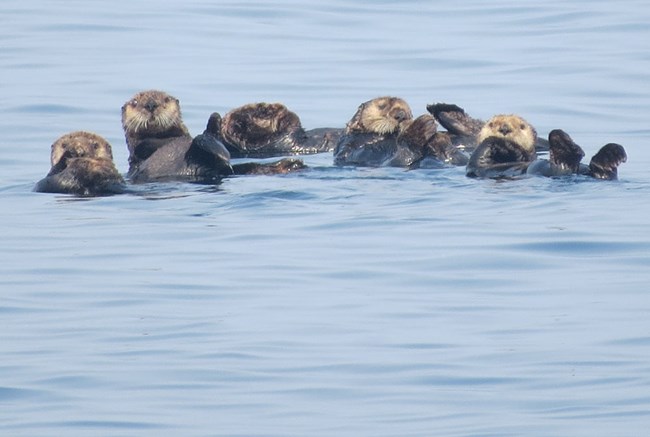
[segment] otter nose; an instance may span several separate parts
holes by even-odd
[[[506,124],[502,124],[499,129],[499,132],[505,136],[506,135],[512,132],[510,125]]]
[[[71,157],[82,157],[86,156],[86,150],[83,146],[79,144],[75,144],[74,146],[69,149],[69,150]]]
[[[144,106],[148,111],[153,112],[158,106],[158,105],[155,100],[151,99],[149,99]]]
[[[407,119],[408,117],[407,112],[403,110],[399,110],[397,111],[396,111],[393,117],[400,122],[401,122]]]

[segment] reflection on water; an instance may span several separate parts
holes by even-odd
[[[506,1],[435,5],[416,0],[405,2],[208,2],[196,0],[169,5],[143,1],[91,5],[4,2],[0,9],[7,22],[0,34],[5,50],[0,58],[4,73],[0,191],[2,231],[2,353],[0,363],[0,430],[6,435],[218,435],[229,436],[346,435],[399,436],[643,435],[650,411],[647,276],[649,260],[647,151],[649,102],[647,40],[650,9],[640,3],[556,2],[528,5]],[[304,157],[311,170],[284,177],[230,177],[217,186],[175,183],[139,185],[126,195],[89,199],[30,192],[49,169],[49,144],[63,133],[80,129],[93,130],[111,141],[119,169],[128,168],[118,109],[135,91],[160,87],[179,98],[190,130],[202,132],[207,115],[253,101],[281,101],[297,112],[306,127],[343,126],[361,102],[382,94],[404,97],[418,115],[433,101],[456,102],[481,119],[502,111],[523,114],[543,136],[553,128],[565,128],[590,156],[607,141],[623,143],[629,156],[614,184],[577,178],[488,181],[466,179],[463,168],[423,170],[335,168],[329,153]]]

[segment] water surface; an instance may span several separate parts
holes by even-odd
[[[253,2],[52,2],[2,2],[0,155],[1,265],[0,431],[3,435],[396,436],[644,435],[650,422],[649,236],[649,136],[650,8],[642,2],[467,2],[437,5],[419,0],[400,2]],[[174,183],[139,186],[136,194],[92,199],[30,192],[49,169],[49,146],[60,134],[79,129],[95,131],[112,142],[117,167],[126,172],[128,156],[120,124],[120,107],[134,92],[159,88],[179,97],[188,128],[200,133],[210,113],[257,101],[281,101],[299,114],[305,127],[343,126],[361,102],[380,95],[397,95],[409,101],[416,115],[436,100],[457,103],[481,119],[502,112],[522,114],[544,136],[553,128],[565,128],[590,157],[606,142],[623,143],[630,159],[620,167],[619,182],[532,178],[504,182],[468,180],[462,168],[423,170],[334,168],[329,154],[304,157],[311,170],[290,176],[230,178],[217,187]]]

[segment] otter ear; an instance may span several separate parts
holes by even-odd
[[[346,127],[348,131],[364,131],[365,128],[362,123],[362,114],[366,107],[368,103],[367,101],[359,106],[356,112],[349,122],[348,122]]]

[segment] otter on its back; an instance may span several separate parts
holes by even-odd
[[[379,166],[391,161],[395,154],[399,153],[398,146],[398,137],[403,127],[407,127],[413,118],[409,105],[402,99],[395,97],[380,97],[362,103],[346,126],[340,138],[334,151],[334,164],[341,165]]]
[[[143,182],[173,180],[210,183],[219,181],[224,176],[232,174],[232,169],[229,162],[230,156],[221,142],[214,138],[194,142],[182,119],[179,100],[164,92],[152,90],[137,93],[122,106],[122,123],[129,152],[129,176],[132,182]]]
[[[322,128],[305,131],[302,126],[298,116],[281,103],[251,103],[232,110],[224,116],[221,129],[221,138],[233,158],[246,157],[268,157],[292,154],[310,154],[331,151],[340,133],[340,129]]]
[[[496,115],[486,122],[478,135],[479,144],[471,156],[466,168],[466,174],[470,177],[482,177],[491,178],[514,177],[525,173],[529,163],[533,161],[536,155],[535,148],[537,137],[536,131],[529,123],[519,116],[515,115]]]
[[[279,103],[252,103],[240,107],[225,114],[222,122],[221,133],[223,141],[233,157],[238,157],[274,154],[279,150],[291,148],[291,135],[295,130],[302,129],[298,116]]]
[[[192,139],[189,132],[183,122],[178,99],[162,91],[148,90],[136,94],[122,106],[122,124],[129,152],[129,160],[130,168],[128,172],[132,172],[137,164],[147,159],[159,148],[176,138]]]
[[[535,144],[537,137],[536,130],[528,122],[518,115],[501,115],[494,116],[488,120],[479,132],[477,140],[479,144],[489,137],[496,137],[506,139],[518,145],[527,152],[531,154],[535,154]]]
[[[124,180],[115,167],[110,144],[102,137],[93,133],[82,131],[76,131],[62,136],[53,143],[51,149],[51,168],[47,176],[36,184],[34,190],[38,192],[44,192],[74,194],[82,196],[90,196],[107,195],[121,193],[125,190]]]

